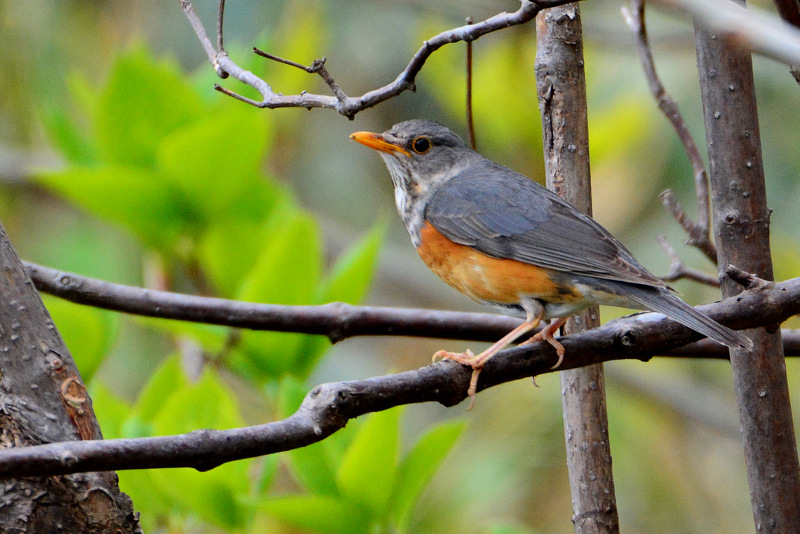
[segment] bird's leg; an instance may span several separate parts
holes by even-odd
[[[520,344],[520,346],[545,340],[556,350],[558,357],[557,363],[550,368],[555,369],[559,367],[563,360],[565,351],[563,345],[552,336],[566,323],[567,318],[563,317],[561,318],[553,319],[546,327],[527,340]]]
[[[511,343],[528,332],[536,328],[541,321],[544,311],[543,308],[535,314],[531,311],[526,312],[527,316],[526,321],[515,328],[486,350],[476,356],[469,349],[463,353],[457,353],[441,350],[436,352],[433,357],[435,362],[438,358],[452,360],[462,364],[473,368],[473,372],[467,393],[471,398],[469,410],[474,404],[478,377],[486,362],[498,352]]]

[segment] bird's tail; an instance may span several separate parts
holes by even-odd
[[[686,303],[665,288],[658,288],[643,286],[627,286],[625,295],[649,310],[661,313],[691,329],[708,337],[730,348],[752,350],[753,346],[753,341],[741,333],[733,330],[718,323]]]

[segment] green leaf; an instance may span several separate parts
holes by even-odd
[[[197,323],[175,320],[144,317],[135,317],[136,322],[151,328],[167,333],[174,338],[185,337],[190,338],[202,347],[205,352],[212,353],[216,353],[222,350],[227,342],[232,328],[216,325]]]
[[[189,469],[151,470],[154,485],[185,509],[211,523],[224,528],[239,528],[246,522],[247,510],[238,500],[247,495],[247,488],[242,485],[247,479],[247,471],[250,461],[239,461],[224,464],[208,472],[202,473]],[[164,399],[162,408],[153,420],[154,434],[159,435],[182,433],[204,428],[224,429],[244,425],[233,399],[234,395],[219,379],[211,369],[207,368],[196,383],[186,385]]]
[[[118,316],[112,313],[92,307],[77,305],[67,301],[43,295],[43,300],[55,324],[62,336],[73,357],[85,383],[89,382],[107,354],[116,336],[118,324]]]
[[[271,218],[296,211],[292,199],[284,189],[274,184],[260,186],[258,190],[264,190],[264,197],[260,203],[261,218],[228,217],[218,220],[206,230],[198,247],[198,255],[204,271],[218,291],[229,298],[233,298],[248,273],[252,271],[264,248],[270,242],[269,237],[276,226],[266,221]]]
[[[311,217],[301,211],[290,211],[268,230],[271,238],[262,251],[253,268],[242,283],[237,298],[243,301],[295,305],[312,303],[316,287],[319,281],[322,261],[321,242],[317,225]],[[257,369],[263,378],[282,375],[291,368],[303,339],[303,335],[272,332],[259,332],[243,331],[240,346],[251,360],[251,369]]]
[[[337,480],[341,493],[354,502],[364,506],[378,519],[383,515],[396,479],[399,432],[399,418],[404,409],[400,407],[369,415],[346,452],[337,473]]]
[[[363,509],[352,503],[331,497],[319,496],[292,496],[273,499],[263,503],[258,507],[267,513],[299,529],[324,534],[365,534],[369,532],[368,519]]]
[[[362,301],[372,280],[387,226],[385,220],[374,226],[368,234],[340,257],[320,288],[317,303],[344,302],[355,305]],[[307,336],[298,351],[298,358],[293,370],[297,376],[306,377],[312,372],[319,359],[330,346],[330,340],[324,336]]]
[[[349,250],[339,258],[321,288],[319,302],[344,302],[352,304],[357,304],[362,301],[370,285],[387,227],[385,219],[374,226],[372,230]]]
[[[41,174],[35,177],[37,181],[52,191],[62,195],[94,215],[113,221],[125,227],[151,246],[161,247],[169,250],[187,224],[185,216],[172,193],[162,179],[151,171],[131,168],[107,166],[95,169],[77,167],[60,172]]]
[[[221,114],[190,124],[167,135],[160,144],[157,155],[158,167],[181,192],[197,213],[203,214],[208,223],[237,210],[240,203],[258,189],[266,188],[261,179],[260,167],[266,148],[267,135],[265,122],[259,115],[244,107],[238,107],[226,114]]]
[[[120,490],[130,496],[137,510],[147,510],[147,514],[142,514],[142,522],[146,532],[157,531],[159,526],[163,529],[163,525],[158,525],[157,518],[166,516],[174,510],[175,503],[168,495],[161,491],[154,482],[151,475],[152,471],[144,470],[126,470],[118,472]]]
[[[100,425],[104,439],[113,439],[122,437],[122,425],[131,413],[132,407],[128,403],[114,395],[102,382],[94,381],[89,386],[89,393],[92,400],[92,407]]]
[[[42,121],[49,140],[72,164],[81,165],[92,165],[96,160],[96,151],[89,138],[61,108],[51,107],[43,112]]]
[[[338,491],[333,459],[334,452],[331,443],[326,439],[302,448],[292,450],[287,453],[290,468],[294,477],[307,491],[319,495],[338,496]],[[282,418],[286,418],[297,410],[307,393],[307,387],[300,381],[292,377],[285,377],[281,382],[278,397],[279,412]]]
[[[144,421],[152,421],[163,407],[164,403],[174,392],[182,390],[187,387],[188,381],[181,367],[179,357],[176,353],[165,359],[151,376],[148,382],[140,392],[134,408],[136,415]]]
[[[157,148],[164,137],[171,132],[203,116],[203,109],[198,95],[185,80],[185,76],[175,62],[155,59],[146,48],[138,45],[116,59],[105,85],[99,94],[94,119],[94,132],[100,156],[105,162],[114,165],[150,167],[155,163]]]
[[[402,461],[398,469],[398,480],[393,493],[391,506],[392,518],[399,532],[407,532],[413,507],[443,461],[463,431],[466,425],[464,421],[454,421],[440,424],[434,427],[424,434]]]
[[[486,534],[534,534],[538,531],[525,528],[520,526],[510,525],[492,525],[486,532]]]
[[[322,254],[319,230],[313,218],[303,212],[295,210],[286,214],[269,229],[270,238],[253,268],[243,282],[238,293],[238,300],[283,304],[309,304],[312,300],[316,286],[320,278]]]

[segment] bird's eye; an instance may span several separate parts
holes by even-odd
[[[431,142],[427,137],[421,136],[414,139],[412,143],[412,147],[415,152],[419,154],[422,154],[426,152],[431,148]]]

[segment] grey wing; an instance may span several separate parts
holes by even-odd
[[[662,287],[664,283],[646,270],[633,257],[611,234],[591,218],[581,213],[550,191],[526,177],[489,160],[485,159],[440,186],[429,199],[424,218],[450,240],[468,246],[493,257],[511,259],[558,271],[610,280]]]

